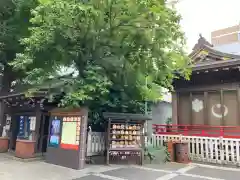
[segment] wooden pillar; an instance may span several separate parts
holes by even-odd
[[[204,92],[204,105],[203,103],[204,109],[203,108],[204,112],[203,110],[204,116],[203,114],[204,117],[204,125],[210,125],[209,121],[208,120],[208,92]]]
[[[5,124],[4,119],[5,121],[4,115],[5,105],[2,99],[0,102],[0,136],[2,135],[3,127]],[[1,62],[0,64],[0,91],[1,95],[4,89],[5,89],[4,86],[4,66]]]
[[[36,107],[36,125],[34,134],[35,142],[36,140],[35,147],[35,152],[39,151],[38,150],[38,146],[40,134],[41,119],[41,109],[39,104],[37,104]]]
[[[4,116],[4,113],[5,105],[3,101],[0,101],[0,137],[2,134],[3,126],[4,126],[6,122],[5,123],[6,119]]]
[[[220,97],[221,111],[222,117],[221,122],[221,126],[224,126],[225,125],[224,118],[224,103],[223,94],[223,90],[220,90]]]
[[[19,119],[18,119],[16,114],[13,114],[12,111],[11,113],[12,109],[10,111],[10,108],[8,108],[8,113],[11,114],[11,126],[9,134],[9,148],[11,152],[15,146],[14,144],[15,144],[14,130],[16,130],[18,128],[20,127],[17,127],[17,121],[19,121]],[[17,140],[17,137],[16,138]]]
[[[179,94],[177,92],[173,92],[172,95],[172,124],[177,124],[179,123],[178,112],[179,97]]]
[[[141,150],[140,165],[143,165],[144,157],[145,143],[145,136],[141,136],[141,146],[142,144]],[[144,134],[144,126],[145,122],[143,122],[141,126],[141,134],[145,135]]]
[[[190,107],[189,105],[190,111],[189,112],[191,113],[189,114],[190,116],[190,125],[193,125],[193,115],[192,106],[193,96],[192,92],[190,92],[189,99],[190,103],[189,101]]]
[[[84,116],[81,116],[80,134],[80,139],[79,146],[80,144],[79,151],[80,151],[79,154],[79,169],[83,169],[85,165],[86,157],[87,146],[86,142],[88,133],[87,134],[88,122],[88,111],[84,110],[85,111],[83,115]]]
[[[237,98],[238,112],[237,111],[238,114],[238,124],[240,127],[240,88],[238,88],[237,91]]]
[[[43,141],[45,137],[46,139],[44,132],[45,128],[44,130],[45,127],[46,115],[45,113],[42,117],[41,121],[43,122],[40,122],[40,135],[39,133],[40,139],[38,147],[38,152],[42,152]]]
[[[107,133],[108,131],[107,136],[107,138],[105,143],[107,144],[106,149],[107,153],[106,151],[106,164],[109,165],[110,158],[109,157],[110,155],[109,150],[111,149],[110,144],[110,140],[111,136],[110,138],[111,126],[111,120],[109,117],[108,124],[108,128]]]

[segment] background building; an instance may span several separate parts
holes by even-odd
[[[238,25],[237,25],[214,31],[211,34],[211,42],[215,50],[221,51],[227,53],[240,54],[240,24]]]
[[[163,92],[163,97],[162,101],[156,102],[151,106],[151,110],[152,120],[150,121],[148,121],[147,127],[147,131],[150,135],[151,134],[153,133],[152,124],[166,124],[168,119],[168,118],[172,118],[172,102],[171,104],[172,99],[171,95],[166,89],[164,93]]]

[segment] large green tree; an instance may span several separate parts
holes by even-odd
[[[13,67],[8,64],[15,60],[16,54],[21,52],[25,49],[20,43],[20,39],[29,36],[29,30],[30,24],[29,20],[31,16],[31,10],[37,6],[38,2],[37,0],[2,0],[0,3],[0,94],[8,92],[12,89],[14,89],[17,82],[20,82],[23,77],[25,77],[25,72],[20,69],[13,71]],[[4,119],[3,117],[4,111],[4,105],[2,101],[0,103],[0,125]],[[0,126],[0,133],[1,135],[2,126]]]
[[[36,85],[40,85],[46,81],[50,77],[55,77],[64,72],[72,75],[67,80],[67,85],[58,89],[65,92],[65,96],[61,101],[61,105],[66,106],[73,106],[86,105],[93,108],[97,106],[106,110],[119,111],[140,111],[143,100],[153,101],[161,98],[161,87],[171,88],[172,80],[178,76],[189,77],[188,60],[184,51],[185,42],[184,37],[179,25],[180,17],[174,9],[169,8],[164,0],[54,0],[39,0],[39,4],[32,12],[30,36],[21,40],[22,44],[25,48],[23,52],[17,54],[17,58],[11,64],[16,70],[20,70],[27,73],[25,83]]]
[[[17,53],[23,52],[24,48],[20,43],[20,39],[29,36],[29,30],[30,24],[29,20],[31,16],[31,10],[37,6],[38,2],[37,0],[16,0],[18,1],[12,0],[5,0],[0,2],[0,61],[1,67],[0,71],[1,71],[0,85],[2,91],[7,91],[11,88],[12,82],[23,77],[25,73],[21,69],[13,71],[11,66],[9,66],[9,62],[12,62],[15,58]]]

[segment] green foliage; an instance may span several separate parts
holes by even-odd
[[[145,148],[144,152],[145,160],[149,160],[150,164],[154,163],[158,163],[169,162],[170,160],[170,155],[168,151],[166,146],[154,147],[153,145],[149,145],[146,147]]]
[[[28,36],[29,34],[28,29],[30,25],[29,20],[31,15],[30,11],[31,9],[36,7],[37,3],[37,0],[30,0],[26,1],[22,0],[15,1],[11,0],[4,0],[6,1],[1,1],[0,6],[0,38],[1,46],[0,50],[1,54],[0,59],[1,57],[1,62],[4,63],[9,60],[13,60],[14,57],[17,52],[21,52],[23,50],[19,42],[20,39]]]
[[[165,162],[170,162],[171,160],[171,156],[168,150],[168,146],[166,146],[168,145],[164,146],[164,151],[166,155],[165,158]]]
[[[85,105],[93,109],[100,111],[120,111],[141,112],[143,109],[143,101],[155,101],[161,98],[160,93],[161,87],[171,89],[172,80],[178,76],[189,78],[190,70],[188,69],[189,61],[184,51],[185,40],[179,24],[180,17],[175,10],[167,7],[164,0],[151,0],[147,1],[133,0],[89,0],[85,1],[65,0],[39,0],[39,5],[31,10],[32,14],[30,32],[30,36],[21,39],[21,44],[25,47],[23,52],[17,54],[15,61],[10,63],[16,70],[20,70],[26,72],[25,83],[38,86],[44,83],[50,77],[59,76],[59,71],[65,69],[65,74],[72,74],[68,80],[67,84],[58,89],[66,93],[60,104],[62,106],[78,106]],[[93,114],[92,117],[99,117],[100,115]],[[28,1],[22,0],[23,3]]]
[[[0,68],[1,73],[4,73],[4,77],[0,79],[1,85],[7,92],[9,87],[11,83],[17,79],[20,80],[24,76],[25,72],[20,69],[12,71],[12,67],[10,67],[8,63],[13,61],[16,57],[16,53],[22,52],[24,49],[22,45],[20,44],[19,40],[30,35],[28,29],[30,26],[29,20],[31,16],[30,10],[37,6],[37,0],[27,0],[29,1],[23,0],[5,0],[0,2],[0,60],[1,70]]]
[[[171,125],[172,123],[172,118],[170,116],[168,119],[167,117],[166,123],[167,125]]]

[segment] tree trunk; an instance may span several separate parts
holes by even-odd
[[[12,71],[11,67],[7,65],[4,66],[4,69],[2,64],[1,66],[0,64],[0,96],[6,93],[10,92],[11,85],[11,81],[12,83],[14,77],[14,73]],[[3,127],[4,126],[6,122],[5,122],[6,120],[4,116],[5,105],[3,101],[0,100],[0,136],[2,135]]]
[[[2,101],[0,99],[0,137],[2,134],[4,123],[4,105]],[[2,93],[3,81],[4,71],[3,66],[1,63],[0,70],[0,96]]]

